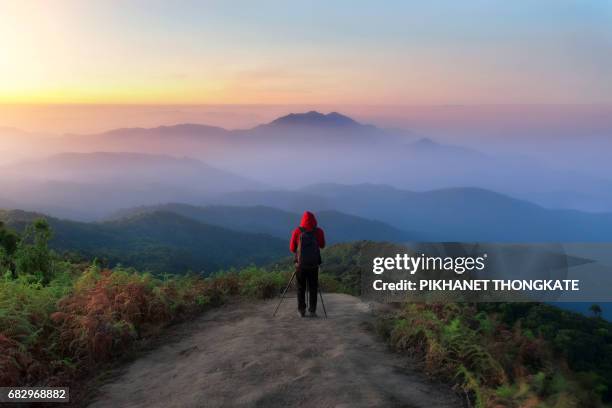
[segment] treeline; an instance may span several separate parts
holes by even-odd
[[[44,222],[39,214],[17,211],[0,211],[0,220],[4,220],[9,227],[24,234],[35,223],[41,222],[51,226],[53,233],[49,240],[48,244],[59,253],[69,255],[74,260],[88,260],[96,258],[104,265],[110,267],[121,265],[133,267],[141,271],[149,271],[156,274],[170,273],[183,274],[190,271],[207,274],[232,267],[244,267],[252,264],[261,265],[272,261],[288,253],[286,241],[266,235],[241,232],[207,224],[169,212],[162,211],[140,214],[111,222],[95,223],[87,223],[56,219],[51,217],[44,217]]]

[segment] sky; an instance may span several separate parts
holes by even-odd
[[[316,1],[300,2],[278,1],[130,1],[108,0],[100,1],[56,0],[51,2],[0,0],[0,104],[97,104],[186,105],[209,104],[394,106],[398,105],[497,104],[612,104],[612,2],[596,0],[483,1]]]

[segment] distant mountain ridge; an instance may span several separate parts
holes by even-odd
[[[296,126],[323,126],[340,127],[367,126],[361,124],[349,117],[336,112],[332,112],[327,114],[323,114],[317,111],[311,111],[304,113],[292,113],[276,119],[269,123],[269,125]]]
[[[109,130],[102,133],[109,136],[118,135],[137,135],[149,133],[155,133],[161,135],[175,136],[176,135],[191,135],[195,133],[216,133],[223,134],[231,131],[220,127],[203,124],[189,123],[180,123],[182,124],[168,125],[164,125],[152,128],[142,128],[138,127],[134,128],[121,128]]]
[[[173,157],[169,155],[151,155],[139,153],[111,152],[94,152],[90,153],[60,153],[47,158],[30,160],[2,167],[2,174],[5,179],[0,198],[0,202],[6,202],[6,206],[31,209],[76,218],[76,214],[85,213],[80,219],[94,219],[124,207],[178,200],[189,203],[200,203],[221,192],[252,190],[266,187],[262,183],[209,165],[199,160],[186,157]],[[2,200],[5,195],[9,200]]]
[[[341,127],[360,127],[375,128],[375,126],[367,124],[363,124],[348,116],[335,112],[331,112],[326,114],[316,111],[309,111],[304,113],[290,113],[284,116],[279,117],[269,122],[246,129],[229,129],[221,127],[195,123],[180,123],[172,125],[162,125],[157,127],[147,128],[123,128],[113,129],[100,133],[111,136],[119,134],[124,135],[128,134],[135,135],[149,132],[156,134],[164,134],[172,136],[177,135],[192,135],[196,133],[207,134],[215,133],[220,134],[243,133],[248,132],[263,126],[305,126],[328,127],[334,128]]]
[[[217,203],[229,205],[259,205],[274,206],[293,212],[300,208],[300,199],[292,200],[291,195],[309,197],[312,210],[333,208],[349,214],[380,221],[399,229],[422,232],[429,239],[435,241],[527,242],[603,242],[612,241],[612,213],[589,213],[572,210],[552,210],[498,193],[480,188],[451,188],[420,192],[404,190],[385,185],[375,184],[343,185],[328,183],[312,185],[293,192],[283,191],[283,200],[278,199],[280,192],[272,191],[268,193],[264,191],[226,194]]]
[[[202,180],[206,180],[206,177],[216,180],[222,179],[223,183],[230,185],[237,183],[241,185],[236,189],[256,186],[256,182],[223,170],[218,169],[192,157],[175,157],[170,155],[127,152],[108,152],[101,151],[85,153],[67,152],[54,154],[46,158],[29,160],[3,167],[3,171],[26,175],[29,172],[38,173],[44,178],[59,180],[77,180],[88,174],[98,177],[108,175],[119,175],[121,179],[128,178],[135,174],[139,175],[148,174],[158,183],[167,178],[165,172],[171,170],[180,171],[182,176],[189,176],[195,174]],[[175,183],[181,180],[171,180]]]
[[[131,200],[135,193],[119,189],[118,199],[124,195],[130,199],[112,206],[111,211],[126,207],[175,201],[199,204],[205,202],[200,192],[231,191],[261,190],[260,185],[267,185],[266,189],[291,190],[310,184],[331,181],[341,184],[367,183],[392,185],[400,189],[420,191],[453,187],[472,186],[523,198],[553,208],[578,208],[589,211],[612,211],[612,181],[608,175],[595,176],[581,174],[579,170],[560,170],[544,161],[507,153],[480,152],[478,148],[437,142],[434,135],[426,135],[394,129],[385,129],[362,123],[341,113],[311,111],[302,113],[291,113],[255,127],[229,130],[214,126],[187,123],[153,128],[135,128],[117,129],[102,133],[40,139],[39,144],[27,140],[21,150],[34,151],[43,149],[57,153],[69,146],[74,153],[110,152],[115,153],[136,152],[153,155],[166,154],[177,157],[189,156],[202,161],[211,167],[250,180],[251,184],[227,182],[213,183],[219,177],[174,177],[170,184],[177,192],[174,200],[170,194],[156,194],[148,190],[141,200]],[[46,209],[29,204],[43,202],[34,190],[51,190],[48,185],[33,185],[28,191],[24,182],[17,188],[5,189],[5,196],[0,191],[0,200],[15,197],[31,197],[30,201],[14,200],[21,207]],[[58,198],[47,207],[74,209],[92,207],[90,201],[74,207]],[[161,169],[157,174],[163,179],[167,172]],[[77,188],[67,187],[69,196]],[[42,176],[48,175],[44,170],[36,172]],[[7,177],[9,185],[16,177]],[[103,212],[96,210],[96,217]],[[93,208],[102,207],[99,202]]]
[[[61,252],[78,253],[89,259],[96,258],[107,261],[111,266],[119,264],[157,273],[185,273],[189,271],[211,273],[224,268],[245,266],[251,264],[265,264],[288,254],[286,241],[264,234],[255,234],[240,232],[202,223],[175,213],[160,211],[140,214],[120,220],[101,223],[87,223],[63,220],[25,211],[10,211],[0,210],[0,219],[10,227],[21,230],[34,219],[43,217],[48,220],[53,230],[52,247]]]
[[[233,230],[254,233],[263,233],[287,240],[295,227],[299,225],[301,214],[264,206],[255,206],[249,207],[212,205],[208,206],[196,206],[178,203],[170,203],[162,205],[140,207],[119,211],[111,218],[118,220],[138,215],[162,211],[174,213],[201,222]],[[326,232],[329,243],[345,242],[360,240],[385,241],[400,242],[423,239],[424,235],[417,232],[407,232],[378,221],[371,220],[333,210],[324,210],[316,213],[319,224]]]

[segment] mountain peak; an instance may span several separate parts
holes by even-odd
[[[429,138],[424,137],[412,143],[412,146],[418,148],[432,149],[440,146],[438,143]]]
[[[304,113],[292,113],[277,119],[271,122],[270,125],[287,125],[310,126],[331,126],[338,127],[359,125],[359,123],[347,116],[341,114],[337,112],[333,112],[326,114],[321,113],[317,111],[311,111]]]

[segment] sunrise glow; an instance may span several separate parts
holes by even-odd
[[[134,1],[128,2],[112,1],[87,4],[66,0],[51,2],[1,0],[0,5],[0,103],[46,103],[243,104],[342,103],[379,105],[390,104],[569,103],[611,103],[612,86],[609,80],[612,31],[610,21],[612,7],[606,2],[535,2],[527,5],[508,2],[445,3],[445,8],[417,3],[388,5],[315,2],[290,6],[285,2],[198,2]],[[343,12],[350,7],[350,16]]]

